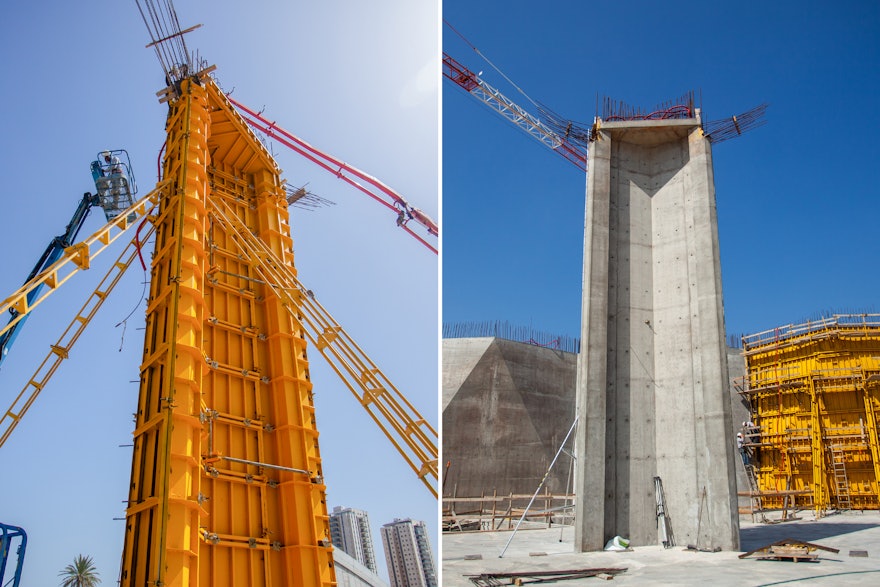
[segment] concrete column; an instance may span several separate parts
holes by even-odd
[[[620,534],[636,545],[658,544],[654,476],[661,476],[666,496],[666,506],[677,543],[736,550],[739,542],[723,310],[711,150],[696,119],[681,120],[604,123],[590,149],[586,212],[581,352],[578,362],[577,402],[580,427],[575,449],[578,453],[576,550],[600,550],[609,538]]]

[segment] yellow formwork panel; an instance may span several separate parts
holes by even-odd
[[[812,508],[821,513],[829,509],[880,509],[880,451],[877,414],[880,410],[880,315],[836,315],[814,322],[777,328],[742,338],[747,367],[747,383],[743,392],[749,403],[755,428],[752,435],[746,434],[746,447],[751,455],[764,508]]]
[[[194,78],[181,81],[177,99],[170,101],[164,175],[175,179],[175,194],[161,202],[153,263],[135,440],[121,585],[250,586],[335,585],[325,493],[304,336],[277,299],[254,274],[253,261],[243,258],[222,228],[215,225],[205,211],[208,202],[220,199],[293,270],[293,256],[286,200],[276,164],[211,80]]]

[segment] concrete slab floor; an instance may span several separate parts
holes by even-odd
[[[686,544],[665,549],[660,545],[635,548],[631,551],[573,553],[574,527],[520,529],[511,540],[503,558],[498,558],[511,536],[511,531],[472,533],[445,533],[442,538],[442,586],[447,587],[474,587],[468,576],[492,572],[546,571],[591,568],[627,567],[627,571],[614,577],[612,585],[665,586],[703,585],[724,586],[799,586],[880,585],[880,511],[835,514],[816,520],[810,512],[799,512],[796,520],[769,524],[751,523],[751,516],[741,518],[741,552],[747,552],[777,541],[790,538],[838,549],[839,553],[817,550],[818,562],[797,562],[738,558],[740,552],[705,553],[685,550]],[[561,587],[588,584],[606,584],[596,577],[555,582]],[[867,551],[867,556],[851,556],[850,551]]]

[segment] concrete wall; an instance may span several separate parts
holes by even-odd
[[[333,557],[336,574],[337,583],[337,587],[389,587],[388,583],[362,564],[339,548],[335,548],[333,552]]]
[[[576,548],[595,551],[616,534],[630,538],[635,545],[658,544],[654,476],[662,478],[672,527],[678,543],[738,549],[738,529],[728,381],[711,151],[695,119],[688,120],[612,123],[604,124],[590,150],[585,237],[582,339],[577,378],[579,430],[576,451],[578,455]]]
[[[441,469],[450,461],[448,473],[444,479],[443,496],[475,497],[484,494],[530,494],[535,491],[570,427],[574,417],[576,355],[523,343],[493,338],[443,339],[443,445]],[[547,486],[552,493],[564,493],[570,476],[570,457],[561,457],[548,478]]]
[[[733,436],[741,429],[742,423],[750,419],[749,404],[738,392],[734,384],[736,378],[743,378],[746,374],[746,364],[743,349],[728,347],[727,352],[728,367],[730,380],[730,394],[732,430]],[[749,487],[747,475],[744,467],[741,458],[735,458],[735,477],[738,492],[748,491]],[[748,496],[738,497],[738,507],[743,510],[750,507],[752,501]],[[730,442],[735,446],[737,441],[733,437]]]
[[[491,338],[466,338],[443,340],[443,464],[448,460],[452,462],[444,495],[451,496],[454,489],[459,497],[472,497],[497,490],[500,496],[512,493],[532,493],[538,484],[537,471],[542,474],[559,445],[549,442],[535,451],[536,445],[523,439],[522,445],[512,447],[508,426],[499,426],[500,436],[482,435],[477,441],[473,432],[473,416],[484,411],[484,406],[497,408],[499,399],[514,393],[514,386],[499,385],[510,373],[509,360],[520,364],[512,370],[518,373],[521,390],[536,389],[541,402],[527,401],[519,405],[523,415],[513,415],[514,421],[524,420],[532,422],[531,427],[544,430],[558,429],[562,423],[571,422],[575,415],[576,355],[565,353],[558,359],[559,353],[538,347]],[[733,429],[749,417],[747,405],[731,383],[729,390]],[[727,347],[730,380],[745,375],[745,364],[741,349]],[[550,475],[550,484],[555,488],[564,488],[568,482],[568,461],[564,458]],[[741,462],[736,460],[736,476],[738,491],[748,491],[748,482]],[[523,475],[524,451],[528,458],[538,459],[542,466],[527,466]],[[741,497],[739,507],[749,507],[749,497]],[[728,442],[735,448],[735,438],[731,437]],[[529,411],[537,402],[541,409]],[[502,347],[490,349],[497,341]],[[501,377],[486,374],[502,372]],[[507,473],[519,470],[518,474]]]

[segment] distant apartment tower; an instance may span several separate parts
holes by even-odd
[[[424,522],[407,519],[395,519],[394,522],[382,526],[381,533],[388,569],[391,587],[438,587],[433,557],[426,527]]]
[[[344,508],[336,506],[330,516],[330,523],[331,539],[334,546],[344,552],[374,573],[377,573],[376,559],[369,520],[367,512],[351,508]]]

